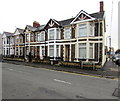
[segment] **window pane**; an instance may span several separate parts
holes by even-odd
[[[86,58],[86,48],[79,48],[79,57],[82,58]]]
[[[56,52],[58,58],[59,56],[59,45],[57,45],[56,50],[57,54]]]
[[[54,29],[50,30],[49,31],[49,39],[54,39]]]
[[[45,39],[45,34],[43,30],[40,35],[40,41],[44,41]]]
[[[37,41],[40,41],[40,33],[38,33],[37,36]]]
[[[86,58],[86,43],[80,43],[79,46],[79,57],[82,58]]]
[[[82,36],[86,36],[87,32],[86,24],[81,24],[83,25],[79,25],[79,37]]]
[[[90,53],[89,51],[89,58],[93,58],[93,48],[91,46],[89,49]]]
[[[54,47],[55,46],[51,45],[49,47],[49,56],[54,56]]]
[[[94,25],[90,24],[90,36],[93,36],[93,26]]]
[[[65,28],[65,39],[69,39],[70,37],[70,28]]]
[[[56,29],[56,39],[60,39],[60,30],[58,29]]]

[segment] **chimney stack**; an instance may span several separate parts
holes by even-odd
[[[33,27],[39,27],[40,26],[39,22],[35,21],[33,23]]]
[[[102,1],[100,1],[100,12],[103,12],[104,10],[104,2]]]

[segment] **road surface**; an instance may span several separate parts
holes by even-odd
[[[118,82],[117,80],[94,77],[91,77],[83,75],[61,72],[59,71],[49,70],[41,68],[36,68],[28,66],[18,65],[6,63],[2,63],[2,98],[5,99],[117,99],[117,97],[111,95],[118,86]]]

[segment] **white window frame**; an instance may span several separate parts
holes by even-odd
[[[90,31],[89,36],[94,36],[94,24],[92,23],[89,24],[89,31],[90,29],[89,33]],[[92,34],[91,32],[92,30]]]
[[[89,59],[94,59],[94,43],[90,43],[89,42]],[[90,48],[92,48],[92,57],[90,57]],[[91,46],[90,44],[91,44],[93,45]]]
[[[41,31],[40,36],[40,41],[45,41],[45,31]]]
[[[26,34],[26,42],[27,42],[31,41],[29,39],[29,34]]]
[[[60,57],[60,53],[59,55],[60,51],[60,45],[56,45],[56,56],[59,57]]]
[[[60,39],[60,33],[61,33],[59,28],[56,28],[56,39]]]
[[[79,58],[82,59],[87,59],[87,44],[85,43],[79,43],[78,51],[79,53]],[[80,50],[81,48],[85,48],[86,50],[85,54],[86,52],[86,56],[85,57],[81,57],[80,54]],[[85,45],[82,45],[83,44]]]
[[[40,33],[37,33],[37,40],[39,43],[40,39]]]
[[[55,29],[57,28],[52,28],[48,29],[48,39],[50,40],[54,40],[55,39],[55,35],[56,31]],[[53,38],[50,38],[50,33],[51,35],[50,31],[53,30],[54,34],[53,32]]]
[[[53,45],[49,45],[49,55],[50,57],[54,57],[54,47],[56,46]],[[53,50],[53,54],[51,55],[50,51]],[[51,47],[52,46],[52,49]]]
[[[71,28],[65,28],[64,31],[64,39],[70,39],[71,37]],[[69,38],[68,35],[65,34],[69,34]],[[65,32],[70,32],[68,33]]]
[[[79,24],[78,27],[78,37],[86,37],[87,35],[87,24]],[[84,29],[85,28],[86,28],[85,35],[82,35],[80,32],[80,30]],[[84,25],[84,26],[83,27],[83,25]]]
[[[41,46],[41,50],[42,56],[45,56],[45,46]]]

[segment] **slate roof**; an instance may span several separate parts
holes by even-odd
[[[2,33],[7,35],[5,36],[13,36],[14,34],[10,32],[4,32]]]
[[[98,12],[90,14],[88,14],[94,18],[98,19],[102,19],[104,15],[104,11],[102,12]],[[65,20],[59,21],[57,22],[60,23],[61,26],[65,26],[70,25],[70,24],[75,18],[76,17]]]
[[[59,21],[59,22],[61,26],[65,26],[70,25],[70,24],[74,19],[75,18],[70,18],[70,19]]]
[[[35,30],[36,32],[37,28],[30,25],[26,25],[27,28],[34,32]]]
[[[98,12],[90,14],[89,15],[97,19],[102,19],[104,15],[104,11],[102,12]]]
[[[17,28],[17,30],[21,33],[19,34],[24,34],[24,29]]]

